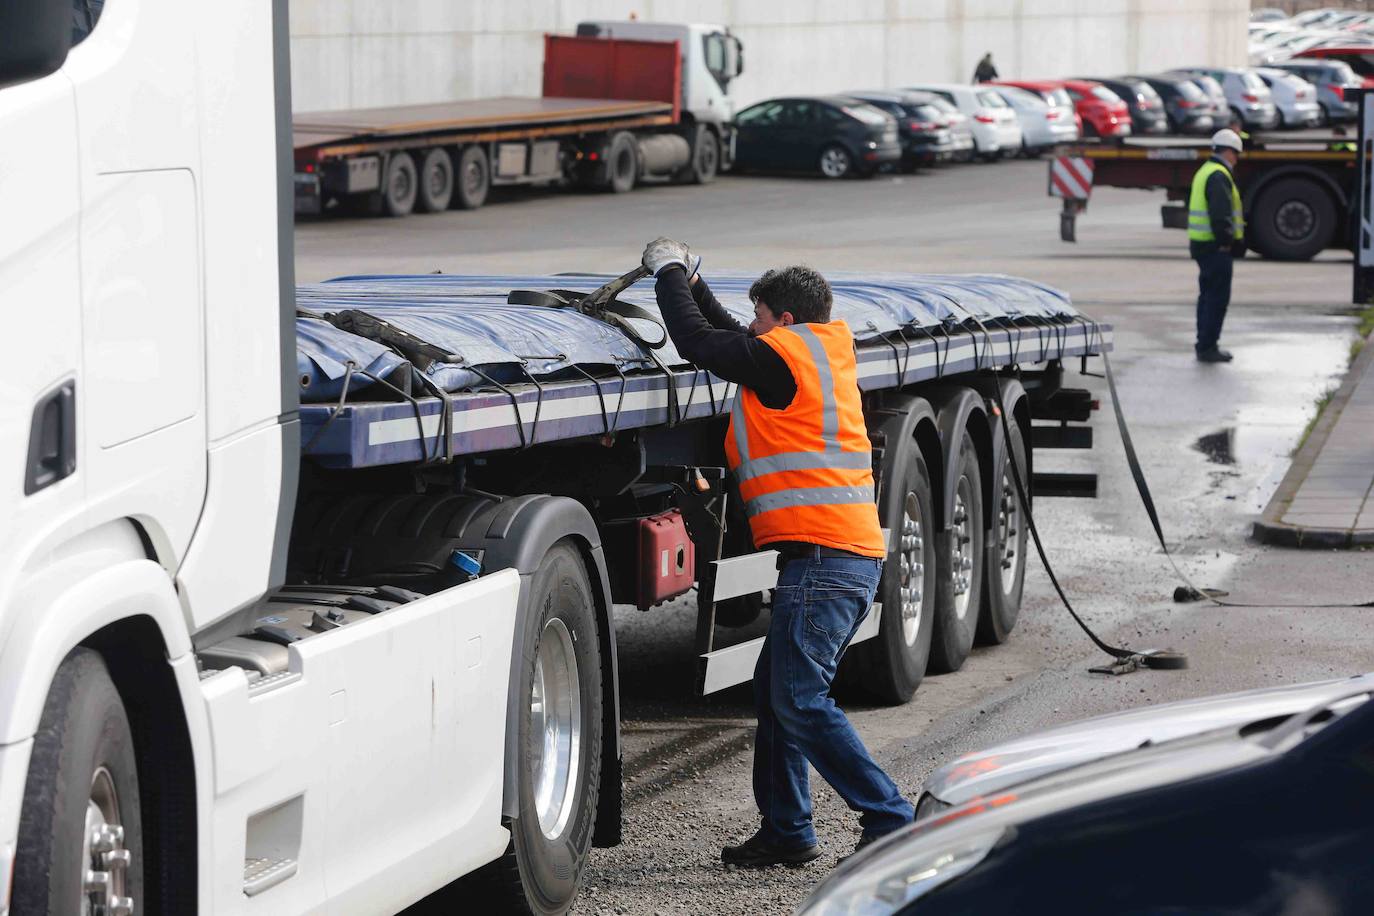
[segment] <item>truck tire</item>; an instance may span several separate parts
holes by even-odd
[[[579,888],[591,846],[596,819],[602,760],[602,699],[601,666],[594,601],[587,570],[577,549],[566,539],[551,547],[530,582],[521,685],[521,715],[519,721],[519,815],[510,824],[512,838],[504,856],[489,867],[497,904],[537,915],[565,913]]]
[[[852,685],[876,700],[897,705],[910,701],[925,674],[930,653],[934,623],[936,562],[935,557],[935,514],[931,478],[922,453],[914,438],[909,437],[890,445],[896,450],[890,465],[885,469],[879,513],[882,526],[891,530],[890,548],[875,599],[883,604],[879,636],[849,648],[841,665],[845,670],[844,686]]]
[[[476,209],[482,207],[488,195],[491,183],[489,161],[485,151],[481,145],[470,145],[461,150],[455,175],[455,187],[451,206],[463,209]]]
[[[633,135],[625,131],[620,131],[612,135],[607,147],[607,182],[604,188],[613,193],[625,193],[631,191],[634,187],[638,176],[639,166],[637,148]]]
[[[60,664],[50,688],[32,751],[21,814],[11,903],[13,913],[60,916],[89,912],[114,913],[142,913],[144,905],[141,809],[133,740],[128,717],[103,659],[93,650],[78,647]],[[89,872],[99,872],[104,878],[92,881]]]
[[[449,208],[454,190],[454,175],[452,159],[444,148],[434,148],[425,153],[419,171],[418,196],[417,206],[420,211],[428,213],[443,212]]]
[[[692,159],[687,171],[687,180],[695,184],[706,184],[714,181],[719,170],[720,160],[720,143],[714,131],[703,125],[697,125],[692,148]]]
[[[1253,204],[1247,233],[1250,247],[1265,257],[1277,260],[1309,260],[1329,246],[1337,228],[1337,208],[1329,193],[1314,181],[1298,177],[1279,180],[1261,190]]]
[[[383,212],[389,217],[405,217],[413,211],[418,195],[418,179],[416,166],[412,156],[405,152],[398,152],[391,155],[388,161],[382,191]]]
[[[994,469],[991,490],[993,501],[993,543],[989,545],[982,605],[975,638],[979,644],[992,645],[1005,642],[1016,623],[1023,594],[1028,528],[1017,493],[1010,462],[1014,460],[1023,485],[1029,483],[1025,442],[1019,424],[1008,415],[1007,426],[1010,435],[998,466]]]
[[[959,456],[951,484],[954,489],[953,513],[949,521],[947,535],[938,539],[936,554],[936,606],[929,667],[932,672],[945,673],[958,670],[966,659],[973,644],[981,600],[984,566],[983,484],[974,441],[968,431],[964,429],[959,448]]]

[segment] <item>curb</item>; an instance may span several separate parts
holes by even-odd
[[[1364,346],[1312,430],[1306,442],[1294,457],[1287,472],[1258,520],[1253,524],[1252,535],[1258,542],[1278,546],[1312,549],[1345,549],[1374,543],[1374,531],[1362,529],[1309,527],[1289,524],[1282,521],[1282,517],[1316,461],[1358,384],[1374,365],[1374,332],[1365,339]]]

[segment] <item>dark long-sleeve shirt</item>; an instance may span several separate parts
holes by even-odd
[[[703,279],[692,286],[684,270],[671,268],[662,272],[656,282],[656,296],[668,332],[680,354],[691,362],[723,379],[751,389],[757,394],[766,408],[781,409],[789,405],[796,393],[796,383],[786,363],[774,349],[751,335],[716,299]]]
[[[1219,156],[1213,156],[1210,161],[1220,163],[1226,170],[1225,174],[1216,171],[1208,177],[1204,186],[1204,190],[1209,220],[1215,241],[1209,242],[1192,242],[1190,248],[1195,252],[1209,251],[1220,247],[1231,248],[1234,240],[1234,218],[1231,191],[1231,187],[1234,180],[1229,165]]]

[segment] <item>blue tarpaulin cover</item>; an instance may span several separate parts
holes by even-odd
[[[614,367],[626,372],[655,366],[643,347],[614,327],[572,310],[506,304],[511,289],[592,291],[610,276],[435,275],[357,276],[297,287],[297,305],[317,314],[361,310],[462,358],[461,363],[433,363],[426,372],[430,383],[450,393],[484,384],[483,374],[502,382],[522,380],[528,374],[543,378],[572,378],[578,370]],[[981,321],[1035,319],[1058,322],[1078,315],[1065,293],[1041,284],[1002,275],[941,275],[828,273],[835,295],[832,317],[846,320],[859,342],[906,328],[932,328],[975,318]],[[318,318],[297,318],[298,360],[304,402],[338,399],[349,360],[380,377],[400,367],[406,360],[381,344],[337,328]],[[753,319],[753,307],[746,294],[757,274],[722,274],[706,277],[719,301],[744,324]],[[642,280],[617,298],[658,314],[652,280]],[[668,366],[686,365],[670,341],[655,353]],[[371,380],[356,374],[350,381],[350,390],[362,390]],[[658,328],[646,327],[642,336],[652,340],[662,335]]]

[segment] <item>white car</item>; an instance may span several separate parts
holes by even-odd
[[[1280,69],[1260,68],[1255,71],[1269,88],[1279,114],[1279,127],[1290,128],[1312,127],[1321,123],[1322,111],[1315,88],[1311,83],[1294,73]]]
[[[992,90],[999,94],[1017,113],[1022,134],[1022,150],[1028,154],[1036,154],[1059,144],[1075,142],[1080,138],[1072,107],[1064,108],[1050,105],[1038,94],[1012,86],[993,86]]]
[[[910,90],[928,92],[944,98],[969,117],[974,136],[977,154],[984,159],[993,159],[1018,153],[1022,146],[1022,131],[1017,113],[992,86],[980,85],[941,84],[936,83],[906,87]]]

